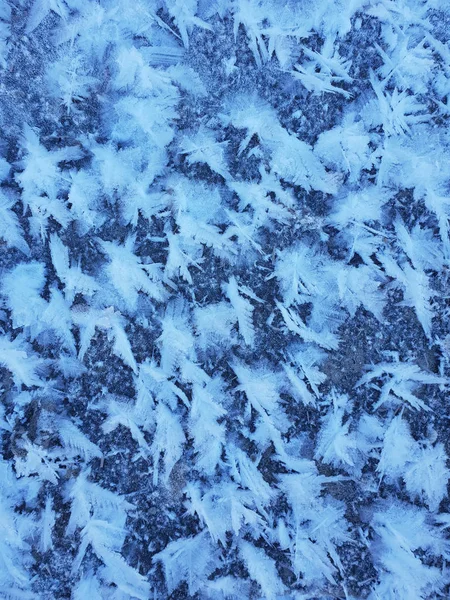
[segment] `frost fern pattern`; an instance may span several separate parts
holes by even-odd
[[[7,600],[436,600],[450,597],[448,392],[450,371],[449,284],[450,161],[449,156],[450,5],[442,0],[286,0],[0,0],[0,188],[0,598]]]

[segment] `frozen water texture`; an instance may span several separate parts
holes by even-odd
[[[450,372],[449,285],[450,156],[449,152],[450,4],[442,0],[0,0],[0,394],[0,598],[7,600],[339,600],[435,600],[450,597],[448,388]]]

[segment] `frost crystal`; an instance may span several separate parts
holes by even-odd
[[[433,0],[0,0],[0,187],[0,598],[7,600],[318,600],[432,600],[450,597],[448,391],[450,371],[449,271],[450,267],[450,135],[450,3]]]

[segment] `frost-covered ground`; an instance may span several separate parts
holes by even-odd
[[[450,356],[449,298],[450,136],[450,3],[439,0],[0,0],[0,295],[1,450],[0,471],[0,598],[19,600],[232,600],[428,600],[450,598],[449,408]]]

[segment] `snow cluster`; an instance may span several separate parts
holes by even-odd
[[[450,597],[449,409],[450,345],[449,305],[450,233],[450,3],[439,0],[0,0],[0,376],[0,598],[7,600],[244,600],[430,600]]]

